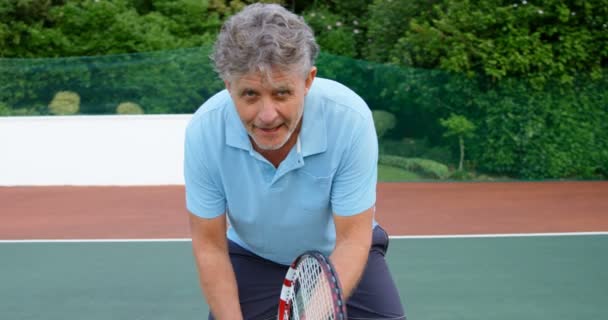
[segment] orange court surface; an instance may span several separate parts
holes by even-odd
[[[378,188],[376,219],[393,236],[546,233],[603,232],[608,231],[608,181],[555,181],[551,182],[475,182],[459,183],[453,182],[431,183],[420,182],[402,183],[379,183]],[[136,239],[159,238],[190,238],[183,186],[117,187],[93,187],[67,186],[63,187],[0,187],[0,240],[57,239]]]

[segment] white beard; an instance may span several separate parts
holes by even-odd
[[[256,139],[254,134],[250,131],[248,129],[248,134],[254,142],[259,149],[266,151],[272,151],[277,150],[283,147],[291,137],[298,126],[299,122],[302,121],[304,107],[302,106],[301,110],[298,116],[298,120],[296,121],[296,125],[289,129],[288,133],[287,134],[284,139],[280,143],[272,145],[266,145],[261,143]]]
[[[285,138],[280,143],[272,145],[268,145],[260,143],[255,137],[255,135],[250,132],[248,132],[249,135],[252,139],[258,148],[265,151],[272,151],[277,150],[284,146],[287,142],[295,130],[295,128],[289,130]]]

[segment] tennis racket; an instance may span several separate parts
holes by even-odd
[[[319,252],[315,251],[307,251],[295,259],[288,270],[281,291],[278,314],[278,320],[346,320],[346,308],[338,278],[330,261],[326,256]]]

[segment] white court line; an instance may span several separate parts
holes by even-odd
[[[572,236],[587,236],[604,235],[608,235],[608,231],[597,231],[593,232],[574,232],[552,233],[516,233],[494,234],[469,234],[447,235],[421,235],[401,236],[397,235],[388,237],[391,239],[441,239],[464,238],[501,238],[524,237],[549,237]]]
[[[142,239],[134,238],[132,239],[27,239],[5,240],[0,240],[0,244],[3,243],[120,243],[143,242],[189,242],[192,240],[189,238],[158,238]]]
[[[500,234],[469,234],[447,235],[396,235],[388,237],[391,239],[442,239],[465,238],[502,238],[525,237],[550,237],[573,236],[585,236],[608,235],[608,231],[597,231],[595,232],[576,232],[554,233],[522,233]],[[154,239],[151,238],[147,239],[27,239],[5,240],[0,240],[0,244],[5,243],[112,243],[163,242],[190,242],[191,238],[162,238]]]

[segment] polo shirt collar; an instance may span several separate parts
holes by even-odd
[[[305,99],[302,129],[300,133],[301,152],[303,157],[324,152],[327,150],[327,135],[326,120],[324,114],[324,109],[320,101],[310,96],[310,93]],[[233,101],[230,99],[225,112],[225,130],[226,144],[233,147],[245,150],[252,151],[252,146],[248,134],[237,113]]]
[[[305,99],[305,103],[302,128],[300,134],[302,153],[303,157],[324,152],[327,150],[327,135],[326,118],[324,114],[325,111],[321,101],[309,93]]]
[[[233,147],[246,150],[251,151],[252,149],[248,134],[237,113],[236,108],[231,98],[230,97],[226,106],[224,114],[225,127],[225,132],[226,144]]]

